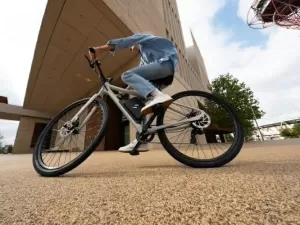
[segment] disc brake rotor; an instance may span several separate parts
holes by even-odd
[[[202,119],[200,119],[196,121],[191,122],[191,126],[197,129],[204,129],[210,126],[211,122],[211,119],[209,115],[203,111],[202,112],[192,113],[187,117],[189,118],[199,115],[200,113],[203,114],[201,118]]]
[[[73,122],[71,122],[69,121],[64,124],[61,128],[59,132],[60,136],[62,137],[66,137],[72,134],[74,130],[78,127],[79,123],[79,121],[77,120]]]

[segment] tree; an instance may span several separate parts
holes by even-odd
[[[241,82],[230,74],[224,74],[226,75],[221,75],[217,78],[212,81],[211,86],[211,90],[212,94],[224,99],[224,101],[228,103],[233,109],[235,109],[238,115],[245,132],[245,137],[247,141],[254,133],[255,127],[253,122],[255,118],[260,119],[265,113],[260,109],[258,100],[254,98],[254,94],[252,90],[243,82]],[[215,117],[221,117],[221,114],[216,113]],[[219,121],[220,124],[223,121]]]
[[[294,124],[293,129],[292,127],[293,132],[296,136],[300,136],[300,124]]]
[[[1,131],[0,132],[0,153],[3,153],[4,149],[4,137]]]
[[[300,124],[296,124],[291,128],[282,128],[280,131],[280,135],[285,138],[292,138],[299,137],[300,135]]]
[[[284,128],[280,129],[280,135],[285,138],[289,138],[292,137],[292,130],[289,128]]]
[[[4,147],[4,137],[1,131],[0,132],[0,148]]]
[[[7,153],[12,153],[13,147],[13,145],[8,145],[7,149]]]

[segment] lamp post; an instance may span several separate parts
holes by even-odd
[[[256,124],[257,129],[261,137],[262,141],[264,141],[264,138],[262,134],[258,125],[256,117],[252,107],[250,107],[254,117],[254,120]]]

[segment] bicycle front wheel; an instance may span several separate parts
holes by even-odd
[[[105,135],[108,119],[108,111],[106,103],[101,99],[95,99],[80,115],[77,121],[66,128],[66,125],[83,106],[87,103],[89,99],[82,99],[70,105],[63,110],[53,119],[48,124],[41,134],[34,149],[33,156],[33,164],[34,168],[40,175],[48,177],[59,176],[70,171],[81,164],[98,146]]]
[[[157,116],[157,126],[173,124],[177,122],[192,118],[198,115],[203,115],[199,120],[171,127],[158,131],[158,135],[161,143],[169,154],[178,161],[191,167],[200,168],[209,168],[222,166],[228,163],[236,157],[242,148],[244,139],[244,133],[236,112],[225,102],[221,99],[209,93],[191,90],[178,93],[172,96],[174,100],[172,104]]]

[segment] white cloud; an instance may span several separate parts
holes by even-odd
[[[10,104],[22,105],[25,93],[32,60],[43,14],[47,1],[48,0],[10,0],[8,1],[0,1],[0,30],[1,34],[0,39],[0,47],[1,51],[0,58],[0,96],[7,96]],[[0,120],[0,129],[4,134],[7,143],[13,143],[18,125],[18,121],[8,121]]]
[[[177,0],[183,27],[187,43],[191,43],[188,30],[188,26],[192,26],[193,31],[206,65],[210,80],[221,74],[229,72],[240,80],[245,82],[253,90],[255,95],[258,99],[262,108],[266,113],[265,118],[258,122],[263,125],[266,121],[278,122],[279,117],[268,118],[269,115],[291,109],[300,106],[300,96],[296,93],[300,93],[300,84],[299,79],[300,42],[299,31],[289,30],[282,28],[274,27],[263,30],[256,30],[267,36],[267,41],[264,46],[255,45],[244,47],[243,42],[235,41],[232,37],[239,34],[234,34],[230,28],[224,29],[216,29],[213,23],[214,17],[219,10],[223,8],[226,1],[218,0],[204,1],[206,0]],[[252,2],[248,0],[239,0],[239,7],[237,14],[243,21],[247,21],[247,14]],[[286,113],[279,119],[288,119],[297,116],[297,112],[292,114]]]
[[[42,18],[47,0],[29,0],[25,1],[19,0],[11,0],[9,1],[1,1],[0,6],[0,22],[1,20],[0,30],[2,34],[0,38],[0,47],[1,51],[0,58],[1,65],[0,70],[1,91],[0,95],[8,95],[10,104],[22,105],[32,61],[36,42]],[[4,82],[10,87],[3,92]]]

